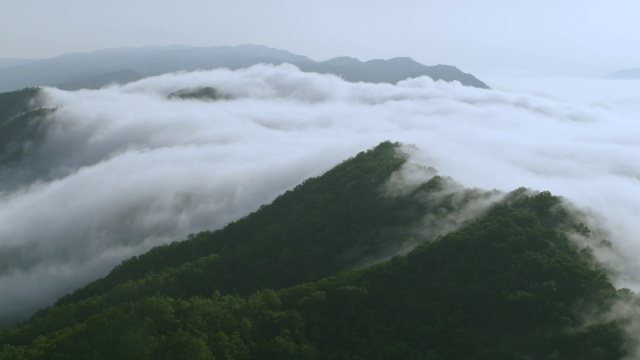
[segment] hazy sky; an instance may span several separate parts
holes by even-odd
[[[430,0],[367,1],[361,0],[326,0],[322,1],[290,0],[267,1],[247,0],[224,1],[200,0],[166,1],[118,0],[99,2],[77,0],[3,0],[0,15],[0,58],[34,58],[51,57],[62,53],[84,51],[110,47],[179,44],[201,46],[234,45],[248,43],[260,44],[287,50],[321,61],[341,54],[365,59],[409,56],[426,64],[447,63],[472,72],[526,74],[530,72],[549,74],[600,76],[621,68],[640,67],[640,2],[636,0],[597,1],[593,0],[530,1],[486,0],[482,1]]]

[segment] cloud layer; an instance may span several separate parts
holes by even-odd
[[[122,86],[93,91],[68,92],[47,88],[42,96],[47,106],[59,108],[49,120],[49,133],[28,164],[14,171],[30,174],[17,183],[0,183],[0,225],[0,292],[7,295],[0,297],[0,322],[23,317],[69,291],[103,275],[123,259],[162,243],[186,238],[188,233],[218,228],[254,210],[310,176],[319,175],[346,158],[386,140],[416,144],[421,150],[412,155],[412,161],[432,167],[466,186],[509,191],[520,186],[548,190],[601,214],[600,223],[617,250],[618,285],[634,286],[640,282],[631,276],[639,267],[633,256],[640,253],[640,227],[636,220],[640,212],[640,152],[640,94],[616,91],[634,84],[624,83],[598,97],[597,89],[589,88],[589,97],[559,91],[483,90],[421,78],[404,81],[397,85],[348,83],[334,76],[303,73],[291,66],[259,66],[233,72],[224,70],[165,75]],[[234,99],[219,101],[184,100],[168,96],[182,89],[211,86]],[[565,86],[579,94],[585,85]]]

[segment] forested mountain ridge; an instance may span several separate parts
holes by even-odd
[[[346,161],[319,178],[310,178],[295,189],[280,196],[270,205],[215,232],[201,232],[188,240],[154,248],[148,253],[126,261],[116,268],[106,277],[60,300],[62,304],[75,301],[98,292],[108,290],[114,284],[143,277],[150,272],[157,273],[192,262],[212,254],[221,254],[225,259],[216,258],[215,265],[227,268],[225,272],[216,272],[227,291],[249,294],[267,284],[271,287],[282,287],[330,275],[340,270],[346,270],[357,261],[353,258],[361,254],[348,255],[348,251],[367,242],[371,252],[375,254],[375,242],[388,241],[381,234],[387,224],[409,219],[401,219],[393,212],[383,212],[378,209],[391,209],[395,205],[393,200],[378,197],[378,189],[386,180],[389,174],[401,166],[405,160],[395,156],[395,144],[385,143],[368,153],[361,153],[351,161]],[[229,274],[243,277],[243,281],[238,284],[236,277],[225,279]],[[219,284],[210,290],[218,289]]]
[[[37,101],[37,96],[41,90],[37,88],[26,88],[18,91],[4,93],[0,93],[0,165],[6,164],[20,159],[28,152],[29,147],[41,140],[45,134],[47,124],[44,121],[45,115],[53,110],[51,109],[45,109],[38,106]]]
[[[496,193],[462,188],[446,178],[434,176],[424,183],[393,193],[388,188],[407,160],[398,151],[398,145],[387,142],[342,163],[324,175],[305,182],[254,213],[218,231],[200,233],[187,240],[158,248],[122,263],[110,275],[66,297],[19,326],[0,333],[1,359],[181,359],[366,359],[469,359],[524,358],[619,359],[631,352],[623,320],[584,318],[587,313],[605,313],[615,302],[630,294],[626,291],[617,292],[604,272],[595,265],[588,249],[581,249],[566,237],[569,228],[586,237],[590,232],[563,204],[562,200],[547,192],[535,193],[521,188],[496,201]],[[486,208],[435,239],[438,231],[425,228],[456,215],[457,209],[476,202],[486,202]],[[383,260],[404,250],[407,242],[418,246],[406,254]]]

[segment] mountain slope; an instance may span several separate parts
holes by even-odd
[[[35,61],[35,59],[30,59],[10,58],[0,58],[0,69],[7,68],[15,66],[22,65]]]
[[[8,93],[0,93],[0,165],[6,164],[21,159],[28,151],[31,146],[39,141],[43,139],[47,124],[44,122],[45,114],[52,110],[40,108],[37,103],[37,96],[40,90],[36,88],[27,88],[22,90]]]
[[[29,161],[34,149],[44,140],[49,124],[46,120],[46,116],[56,109],[41,108],[38,97],[41,91],[37,88],[27,88],[19,91],[4,93],[0,93],[0,193],[22,185],[24,179],[36,177],[39,170],[37,165],[26,170],[18,165],[22,162]]]
[[[72,91],[82,89],[97,89],[114,84],[124,84],[142,79],[144,77],[132,69],[124,69],[117,71],[101,74],[84,79],[75,82],[63,83],[56,85],[59,89]]]
[[[220,254],[205,265],[221,269],[207,280],[211,287],[210,291],[218,289],[226,292],[248,294],[263,287],[285,287],[304,281],[315,280],[349,268],[365,257],[382,257],[391,248],[402,245],[390,243],[384,235],[419,219],[414,214],[397,212],[404,204],[396,200],[379,196],[379,189],[391,173],[399,168],[406,160],[396,157],[396,144],[384,143],[368,153],[363,153],[331,170],[320,178],[313,178],[277,198],[273,203],[219,231],[199,233],[189,240],[155,248],[148,253],[127,261],[115,269],[106,277],[62,299],[59,304],[74,302],[105,291],[119,283],[144,277],[150,272],[159,273],[166,269],[188,264],[211,254]],[[175,291],[195,295],[194,291],[202,291],[202,285],[197,289],[186,289],[186,282],[175,282]],[[250,262],[242,259],[253,258]]]
[[[604,313],[625,293],[617,293],[604,272],[593,265],[588,249],[581,251],[566,237],[567,228],[588,236],[588,231],[563,205],[561,199],[545,192],[536,194],[520,188],[495,203],[495,193],[463,189],[448,179],[436,176],[414,187],[403,183],[399,170],[406,160],[397,154],[397,145],[385,143],[346,161],[319,178],[310,179],[257,212],[220,230],[198,234],[186,241],[160,247],[120,265],[110,275],[66,297],[18,327],[0,333],[1,358],[99,358],[288,359],[414,358],[418,359],[577,358],[619,359],[627,352],[622,320],[585,319],[587,313]],[[431,227],[469,211],[457,211],[469,204],[485,203],[485,209],[443,236],[432,238],[440,231]],[[406,244],[419,245],[409,254],[378,262],[403,250]]]
[[[337,75],[348,81],[357,82],[357,81],[377,83],[394,83],[409,78],[413,78],[421,76],[428,76],[435,80],[443,80],[448,82],[457,81],[465,85],[481,88],[489,88],[486,84],[476,78],[472,75],[465,73],[453,66],[444,65],[428,66],[423,65],[409,58],[395,58],[387,60],[372,60],[365,62],[361,62],[357,59],[341,57],[329,60],[324,62],[314,63],[309,62],[298,64],[301,70],[322,73],[328,73]]]
[[[625,69],[613,72],[608,75],[607,74],[607,78],[612,79],[640,79],[640,69],[636,68],[631,68],[629,69]]]
[[[261,63],[275,64],[291,63],[307,71],[344,75],[348,81],[396,82],[411,77],[426,75],[447,81],[457,80],[466,85],[486,88],[487,86],[471,75],[463,73],[452,66],[443,71],[442,66],[428,67],[409,59],[374,60],[363,63],[358,62],[336,68],[334,62],[315,62],[303,56],[293,54],[289,52],[256,45],[242,45],[237,46],[204,47],[200,48],[181,46],[108,49],[85,53],[68,54],[49,59],[40,60],[0,70],[0,91],[12,91],[26,87],[41,86],[58,86],[65,89],[96,88],[112,82],[123,80],[131,81],[143,77],[158,75],[171,72],[205,70],[219,68],[238,69]],[[121,72],[128,72],[125,77]]]
[[[269,62],[275,60],[281,62],[303,61],[307,58],[283,51],[260,46],[245,45],[234,47],[227,46],[204,48],[179,46],[103,49],[91,52],[67,54],[52,58],[39,60],[29,63],[0,70],[0,91],[9,91],[32,86],[55,86],[63,84],[87,81],[92,78],[129,69],[145,77],[178,71],[190,71],[220,67],[243,68],[262,61],[254,59],[263,59]]]

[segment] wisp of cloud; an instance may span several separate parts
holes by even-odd
[[[71,92],[45,88],[41,101],[57,110],[47,119],[49,132],[28,161],[21,164],[25,176],[0,179],[0,240],[0,323],[22,319],[39,307],[50,305],[57,297],[105,274],[122,260],[161,244],[186,238],[189,233],[218,228],[257,209],[310,176],[317,176],[346,158],[386,140],[415,144],[421,150],[412,154],[412,161],[432,167],[466,186],[508,191],[523,186],[564,196],[580,207],[587,207],[602,215],[600,226],[607,231],[619,255],[613,268],[618,286],[638,287],[636,254],[640,254],[640,226],[636,220],[640,214],[640,160],[640,95],[599,98],[577,98],[551,92],[532,94],[522,91],[483,90],[419,77],[394,84],[349,83],[331,75],[303,73],[291,65],[272,66],[260,65],[237,71],[220,70],[164,75],[121,86]],[[210,86],[231,98],[217,101],[169,97],[178,90]]]

